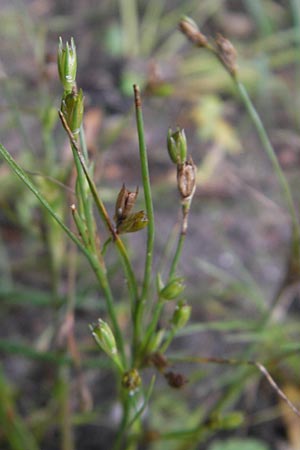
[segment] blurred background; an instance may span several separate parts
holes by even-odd
[[[177,29],[182,15],[190,15],[208,37],[214,37],[219,32],[231,40],[238,53],[239,76],[247,88],[263,121],[292,190],[296,205],[299,201],[300,141],[300,5],[298,0],[121,0],[117,1],[71,0],[0,0],[0,141],[27,171],[51,204],[68,222],[72,193],[67,187],[70,174],[71,152],[57,116],[62,91],[57,73],[56,56],[59,35],[65,41],[74,36],[78,57],[78,83],[85,95],[85,128],[89,152],[95,164],[95,176],[99,190],[112,216],[116,196],[123,182],[132,190],[141,183],[133,103],[132,86],[135,82],[141,86],[156,222],[156,266],[160,265],[168,235],[176,233],[179,210],[175,171],[165,146],[168,127],[185,129],[189,151],[198,169],[198,180],[180,271],[186,278],[186,295],[193,308],[191,323],[176,341],[174,350],[195,355],[258,360],[270,364],[272,375],[296,404],[299,399],[299,353],[300,317],[298,280],[288,278],[291,229],[289,217],[276,176],[229,76],[209,54],[192,46]],[[115,401],[116,389],[106,358],[95,350],[87,325],[104,314],[104,303],[93,275],[83,257],[70,247],[67,239],[54,225],[33,196],[11,172],[7,165],[0,162],[0,353],[0,449],[85,450],[107,449],[120,413]],[[251,450],[298,450],[300,440],[300,427],[270,387],[255,371],[235,366],[187,365],[182,369],[190,381],[181,392],[166,391],[165,380],[158,384],[146,422],[149,432],[164,427],[164,431],[196,426],[219,400],[224,411],[242,411],[243,425],[204,436],[194,445],[145,439],[140,449],[185,449],[234,450],[242,447]],[[124,281],[114,253],[109,256],[109,268],[115,294],[119,297],[118,314],[124,330],[128,323],[128,305],[124,296]],[[143,231],[127,237],[138,274],[146,236]],[[75,326],[71,338],[67,331],[67,298],[75,288]],[[70,285],[72,260],[77,264],[76,287]],[[5,405],[12,411],[16,420],[9,427]],[[23,447],[14,438],[19,432]]]

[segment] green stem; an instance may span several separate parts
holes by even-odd
[[[164,354],[173,340],[176,334],[177,329],[173,326],[169,332],[167,338],[163,344],[159,349],[160,353]]]
[[[279,180],[292,221],[293,231],[293,240],[295,256],[299,258],[300,254],[300,250],[299,246],[300,242],[300,232],[299,225],[292,196],[289,185],[279,163],[279,162],[273,147],[268,137],[263,124],[243,84],[234,77],[232,77],[242,100],[259,136],[264,149],[266,152],[273,166],[275,172]]]
[[[134,341],[136,344],[141,334],[143,312],[151,281],[153,256],[153,250],[155,234],[154,214],[151,189],[150,178],[149,173],[147,152],[145,138],[143,118],[140,91],[138,85],[133,85],[134,91],[137,127],[139,143],[139,147],[141,170],[144,192],[145,205],[148,218],[147,237],[147,245],[142,293],[137,304],[134,319],[135,319],[134,328]]]
[[[179,237],[177,245],[174,256],[172,261],[170,270],[169,275],[169,281],[175,274],[176,270],[182,251],[185,240],[186,234],[184,234],[181,232]]]
[[[142,360],[146,352],[147,354],[147,347],[153,334],[155,331],[165,302],[160,299],[158,299],[154,308],[151,321],[149,325],[147,326],[147,330],[142,344],[141,353],[141,358]]]
[[[89,261],[95,273],[98,280],[104,291],[108,309],[113,326],[116,339],[124,362],[125,360],[125,355],[122,336],[117,321],[113,304],[113,298],[105,271],[102,269],[98,260],[95,255],[90,252],[76,236],[65,224],[59,216],[55,212],[45,198],[39,192],[26,173],[16,162],[2,144],[0,144],[0,154],[5,160],[14,172],[36,197],[62,229],[63,229],[70,238],[80,249],[85,255]]]
[[[128,285],[132,301],[132,308],[138,296],[137,285],[135,277],[128,255],[127,251],[122,241],[119,236],[116,232],[114,227],[111,222],[104,204],[98,194],[96,185],[90,175],[84,159],[79,149],[76,141],[66,122],[65,118],[61,111],[59,111],[59,115],[63,125],[69,137],[72,147],[77,154],[80,163],[85,175],[98,211],[112,238],[115,243],[120,254],[128,282]]]
[[[13,171],[36,197],[39,201],[45,208],[52,217],[65,232],[69,237],[80,249],[88,258],[89,252],[82,243],[76,236],[65,224],[62,220],[54,211],[50,205],[44,197],[40,193],[30,179],[27,174],[17,163],[2,144],[0,144],[0,153],[3,158],[8,164]]]

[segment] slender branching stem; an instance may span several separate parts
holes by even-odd
[[[100,215],[119,251],[123,264],[127,279],[132,302],[132,308],[138,296],[137,285],[135,277],[129,258],[127,251],[122,241],[116,231],[110,219],[104,204],[98,194],[96,185],[90,175],[84,159],[82,155],[75,139],[68,125],[62,112],[59,110],[59,115],[63,125],[69,137],[71,145],[76,152],[90,188],[91,192]]]
[[[79,248],[85,255],[89,261],[104,292],[106,298],[108,310],[113,326],[118,346],[122,355],[123,361],[124,363],[125,359],[123,347],[123,341],[115,314],[115,310],[113,306],[113,298],[107,279],[107,277],[94,254],[89,251],[82,242],[67,226],[59,216],[55,212],[45,198],[38,190],[32,182],[25,171],[19,166],[2,144],[0,144],[0,153],[13,171],[36,197],[52,217],[69,237]]]
[[[238,78],[237,72],[231,72],[217,50],[211,45],[207,45],[206,48],[215,56],[230,76],[249,115],[261,141],[263,148],[271,162],[281,186],[287,208],[291,217],[292,223],[292,228],[293,250],[295,259],[299,259],[300,255],[300,228],[293,199],[289,185],[280,165],[274,149],[267,134],[263,123],[249,96],[247,91],[243,83]]]

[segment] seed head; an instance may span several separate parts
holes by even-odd
[[[188,17],[184,17],[179,23],[179,28],[182,33],[194,44],[198,47],[206,47],[208,44],[208,40],[206,36],[202,33],[200,31],[197,25],[192,19]]]
[[[177,165],[177,182],[178,188],[181,198],[183,202],[190,202],[195,192],[196,184],[196,167],[191,157],[190,156],[189,160]]]
[[[220,34],[217,34],[216,40],[215,40],[217,48],[217,52],[224,65],[232,76],[235,76],[237,72],[237,62],[236,64],[237,57],[237,53],[235,48],[229,40],[225,38]]]

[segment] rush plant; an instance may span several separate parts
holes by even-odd
[[[139,148],[140,168],[143,186],[132,191],[124,184],[120,184],[120,190],[116,196],[114,216],[110,217],[99,188],[94,181],[93,164],[88,155],[82,122],[84,111],[84,95],[76,83],[77,59],[74,41],[64,44],[60,39],[58,50],[58,70],[63,89],[59,116],[70,143],[76,175],[74,187],[75,201],[70,208],[75,231],[57,213],[25,172],[1,144],[0,153],[15,173],[32,192],[55,221],[86,257],[97,280],[106,305],[105,313],[90,325],[91,334],[99,347],[103,358],[109,358],[117,382],[122,415],[112,449],[136,449],[142,440],[187,439],[197,443],[209,432],[239,426],[241,415],[234,413],[216,414],[220,411],[217,405],[206,420],[191,429],[174,430],[174,434],[158,431],[154,436],[143,432],[143,414],[148,406],[158,376],[163,376],[170,387],[177,389],[183,387],[187,381],[182,372],[175,372],[169,367],[173,362],[199,364],[208,363],[240,365],[256,369],[262,373],[283,400],[299,415],[299,411],[279,388],[265,367],[261,363],[246,359],[242,361],[189,355],[182,357],[171,357],[168,353],[168,348],[178,333],[185,327],[191,316],[191,308],[184,293],[186,283],[177,268],[188,231],[189,214],[196,187],[196,167],[188,151],[187,140],[183,129],[169,130],[167,134],[167,148],[177,176],[178,204],[181,211],[181,222],[173,255],[165,276],[155,270],[153,260],[155,237],[155,227],[152,191],[144,129],[141,94],[138,86],[134,85],[133,90]],[[191,21],[185,19],[180,25],[181,29],[195,45],[206,49],[215,55],[233,78],[252,117],[257,122],[266,149],[282,184],[293,221],[293,249],[299,249],[299,229],[289,189],[250,102],[241,84],[237,81],[234,50],[229,42],[220,37],[216,40],[216,46],[212,46]],[[119,270],[123,271],[126,281],[128,300],[127,316],[129,317],[130,329],[123,329],[116,308],[117,302],[108,272],[107,255],[112,248],[116,249],[120,261]],[[142,280],[138,278],[123,236],[127,233],[146,232],[146,241]],[[143,194],[144,210],[135,211],[136,199]],[[98,214],[106,230],[108,237],[100,233],[96,218]],[[144,369],[150,366],[154,369],[154,374],[150,379],[144,376]],[[168,324],[160,328],[160,319],[167,316],[167,320],[163,321]]]

